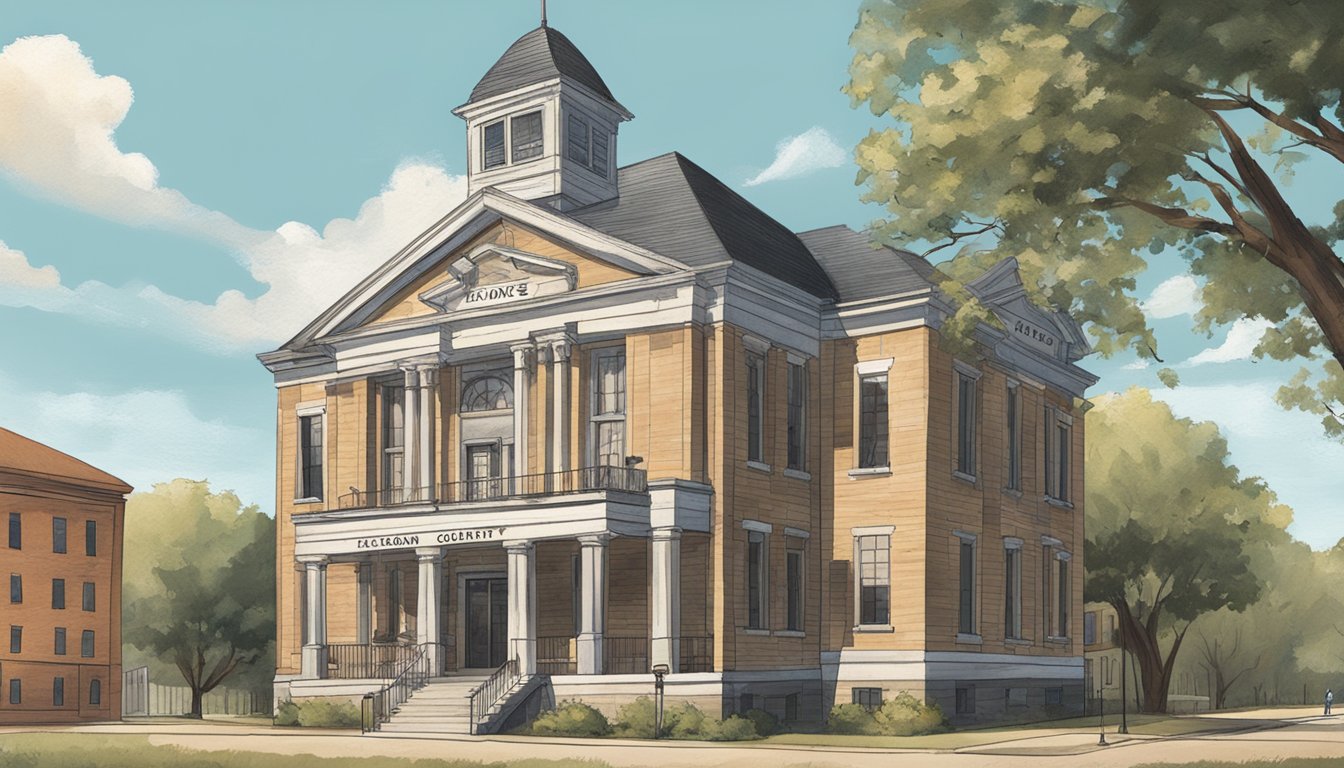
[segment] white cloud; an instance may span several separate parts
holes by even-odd
[[[1121,370],[1145,370],[1151,366],[1151,362],[1146,359],[1139,359],[1121,366]]]
[[[1220,363],[1249,360],[1252,352],[1260,341],[1265,331],[1274,326],[1272,322],[1259,317],[1239,319],[1232,324],[1224,341],[1220,346],[1203,350],[1185,362],[1185,366],[1196,366],[1208,363]]]
[[[793,178],[821,169],[838,167],[844,164],[848,158],[848,154],[825,128],[814,127],[799,135],[784,139],[777,144],[775,158],[769,166],[758,174],[745,182],[745,186],[754,186],[768,182]]]
[[[214,490],[233,489],[245,503],[257,503],[270,513],[274,506],[274,482],[272,466],[255,458],[274,452],[274,435],[262,430],[249,429],[197,416],[181,391],[142,390],[111,394],[76,392],[26,391],[0,373],[0,425],[62,451],[123,479],[138,490],[148,490],[154,483],[181,477],[210,480]]]
[[[1185,315],[1192,315],[1202,307],[1200,296],[1200,286],[1190,274],[1180,274],[1165,280],[1155,288],[1149,298],[1141,303],[1141,309],[1150,319],[1162,319]]]
[[[248,229],[224,214],[198,206],[177,191],[157,186],[157,170],[145,154],[121,152],[113,136],[132,104],[131,84],[119,77],[99,75],[75,43],[60,35],[22,38],[0,50],[0,114],[23,115],[23,120],[0,120],[0,170],[32,192],[111,220],[186,232],[229,248],[257,282],[268,288],[254,299],[237,290],[224,290],[212,303],[183,299],[151,285],[114,286],[94,281],[68,287],[53,266],[34,267],[25,254],[0,245],[0,305],[21,306],[77,315],[170,336],[215,353],[256,352],[286,340],[375,268],[465,198],[466,180],[428,163],[408,162],[397,168],[379,194],[363,203],[354,219],[334,218],[319,231],[293,220],[270,232]]]

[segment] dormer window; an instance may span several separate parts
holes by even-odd
[[[539,157],[543,151],[542,117],[540,110],[511,118],[512,162],[516,163]]]
[[[483,127],[483,169],[489,169],[506,165],[505,137],[505,125],[502,120]]]

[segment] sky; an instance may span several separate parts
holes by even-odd
[[[276,347],[465,195],[464,124],[450,112],[512,41],[538,25],[538,0],[460,0],[156,2],[152,1],[11,3],[0,16],[0,425],[71,453],[144,489],[177,476],[203,479],[269,511],[274,506],[275,398],[272,380],[254,355]],[[548,20],[582,50],[635,119],[620,128],[620,164],[679,150],[795,231],[842,223],[861,229],[882,211],[860,202],[851,148],[881,121],[843,95],[857,2],[550,0]],[[1083,363],[1102,378],[1088,395],[1149,386],[1181,416],[1218,422],[1243,473],[1261,476],[1296,513],[1291,532],[1319,550],[1344,537],[1337,501],[1344,489],[1344,447],[1323,437],[1315,417],[1280,410],[1272,396],[1298,365],[1250,361],[1254,320],[1220,328],[1210,337],[1189,330],[1198,302],[1179,258],[1156,263],[1138,285],[1167,363],[1181,374],[1182,385],[1168,390],[1131,355]],[[1299,167],[1293,193],[1308,221],[1323,218],[1339,195],[1338,165],[1312,160]]]

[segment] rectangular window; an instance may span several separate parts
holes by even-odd
[[[516,163],[541,156],[543,152],[542,116],[540,110],[511,118],[512,161]]]
[[[22,652],[22,626],[11,626],[10,631],[10,654],[18,654]]]
[[[385,493],[390,492],[394,494],[403,486],[404,432],[404,387],[399,384],[390,384],[382,386],[382,478],[381,486]]]
[[[20,574],[11,574],[10,579],[10,602],[16,604],[23,602],[22,578]]]
[[[505,146],[505,128],[503,120],[483,126],[483,148],[482,167],[487,170],[504,165],[506,161]]]
[[[960,372],[957,377],[958,422],[957,469],[961,474],[974,477],[976,473],[976,379]]]
[[[320,500],[323,496],[323,415],[300,416],[300,438],[301,466],[299,498]]]
[[[67,551],[67,522],[65,518],[61,517],[54,517],[52,521],[52,549],[53,553],[65,554]]]
[[[66,645],[66,629],[63,627],[57,627],[54,631],[54,654],[63,656],[67,654]]]
[[[1011,490],[1021,491],[1021,456],[1019,386],[1012,382],[1007,389],[1006,404],[1006,432],[1008,460],[1006,487]]]
[[[1044,409],[1042,436],[1042,452],[1043,482],[1045,496],[1052,498],[1056,496],[1054,464],[1055,457],[1052,436],[1054,420],[1054,411],[1048,404]]]
[[[51,585],[51,607],[54,609],[65,609],[65,583],[64,579],[58,578],[53,578]]]
[[[1097,615],[1094,610],[1093,612],[1086,612],[1084,618],[1084,645],[1090,645],[1097,643],[1096,635]]]
[[[9,515],[8,547],[12,549],[22,549],[22,526],[20,513],[12,511]]]
[[[851,693],[852,699],[852,703],[861,705],[870,712],[879,709],[883,703],[883,689],[875,687],[865,687],[863,688],[853,688]]]
[[[955,692],[955,710],[956,714],[974,714],[976,709],[975,696],[975,689],[971,686],[964,687],[956,687]]]
[[[86,556],[92,557],[97,555],[97,521],[90,520],[86,522],[85,530],[86,536]]]
[[[599,126],[592,131],[591,144],[591,161],[590,168],[599,176],[606,178],[609,172],[609,147],[608,134]]]
[[[21,680],[17,678],[11,678],[9,682],[9,704],[21,704]]]
[[[788,417],[787,433],[788,441],[788,451],[787,464],[788,468],[801,471],[805,469],[806,422],[807,416],[807,370],[805,364],[790,363],[788,367],[787,395]]]
[[[1043,627],[1045,636],[1054,637],[1054,623],[1052,619],[1054,614],[1054,607],[1053,586],[1054,580],[1053,561],[1054,547],[1047,544],[1042,547],[1041,590],[1041,596],[1040,601]]]
[[[1056,438],[1055,442],[1058,455],[1056,462],[1056,470],[1057,474],[1055,482],[1056,498],[1061,501],[1071,501],[1070,484],[1071,426],[1062,421],[1056,424]]]
[[[598,466],[623,466],[626,453],[624,445],[626,408],[625,354],[623,348],[596,351],[592,363],[592,396],[590,424],[590,438],[593,449],[594,464]]]
[[[803,606],[803,554],[801,550],[791,549],[786,554],[787,608],[787,630],[803,631],[804,627]]]
[[[569,159],[584,166],[590,166],[590,128],[586,120],[576,114],[569,114],[567,121],[567,150]]]
[[[765,384],[765,360],[763,356],[749,353],[746,358],[747,374],[747,436],[748,440],[747,457],[748,461],[764,462],[764,449],[763,445],[764,427],[763,420],[764,416],[763,403]]]
[[[795,692],[784,695],[784,722],[791,723],[798,721],[798,714],[799,694]]]
[[[58,676],[53,679],[53,706],[58,707],[64,706],[64,678]]]
[[[95,678],[90,682],[89,697],[89,704],[94,705],[101,705],[101,680]]]
[[[92,658],[94,655],[94,650],[95,638],[93,630],[83,630],[81,640],[81,657],[86,658]]]
[[[1057,562],[1058,575],[1057,580],[1057,597],[1058,601],[1056,613],[1057,621],[1055,636],[1062,638],[1069,637],[1070,598],[1069,559],[1061,557]]]
[[[84,582],[82,590],[82,610],[92,612],[96,610],[96,604],[95,583],[91,582]]]
[[[1070,475],[1071,470],[1072,420],[1070,415],[1050,406],[1044,408],[1045,424],[1043,429],[1045,465],[1045,492],[1048,497],[1066,502],[1071,500],[1071,490]]]
[[[766,535],[759,531],[748,531],[747,555],[748,629],[766,629],[767,568]]]
[[[958,631],[962,634],[975,634],[975,541],[962,538],[959,544],[959,620]]]
[[[890,537],[886,535],[869,535],[858,537],[859,625],[889,625]]]
[[[1019,545],[1005,548],[1005,638],[1016,639],[1021,638],[1021,572],[1021,550]]]
[[[1062,688],[1056,687],[1044,689],[1044,698],[1046,706],[1058,706],[1062,704]]]
[[[860,425],[859,458],[858,467],[863,468],[880,468],[889,466],[888,449],[888,385],[886,373],[861,377],[860,382]]]

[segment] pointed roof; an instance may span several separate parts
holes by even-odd
[[[833,280],[843,302],[859,301],[936,288],[935,267],[917,255],[907,251],[877,244],[870,233],[855,231],[844,224],[802,232],[798,236]]]
[[[514,42],[486,73],[470,93],[469,104],[528,86],[562,77],[567,77],[587,87],[603,98],[614,103],[615,99],[594,67],[568,38],[553,28],[544,25],[529,32]]]
[[[0,470],[39,476],[44,478],[90,486],[123,494],[131,492],[132,488],[120,479],[53,448],[0,427]]]
[[[570,212],[572,218],[616,237],[696,268],[735,259],[823,299],[837,299],[835,286],[804,243],[793,232],[742,197],[717,178],[679,153],[674,152],[618,169],[619,198]]]

